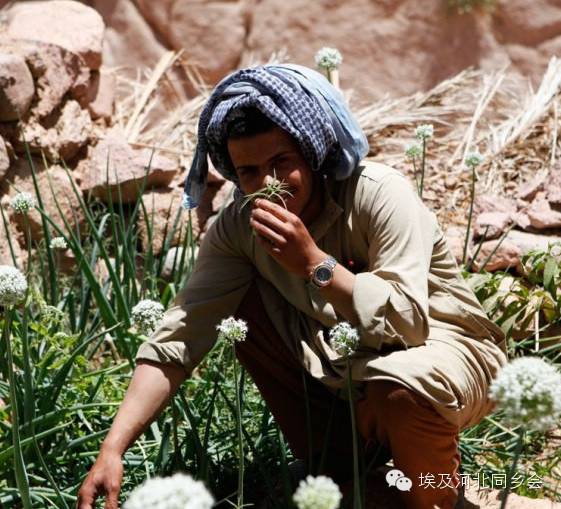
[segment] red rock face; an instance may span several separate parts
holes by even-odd
[[[387,95],[395,97],[426,89],[470,66],[492,69],[511,63],[513,69],[538,81],[550,57],[561,50],[561,5],[554,0],[497,0],[495,9],[462,14],[451,12],[442,0],[388,0],[373,2],[369,0],[259,0],[245,0],[222,2],[203,2],[196,0],[164,0],[156,2],[145,0],[92,0],[85,2],[98,10],[107,25],[104,61],[108,65],[141,66],[153,66],[166,49],[184,49],[186,61],[198,67],[204,79],[213,84],[238,67],[269,59],[272,54],[285,50],[291,61],[313,67],[315,53],[321,46],[336,46],[344,56],[341,71],[341,87],[354,89],[354,98],[360,105]]]

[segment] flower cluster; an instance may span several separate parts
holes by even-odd
[[[305,480],[300,481],[299,486],[293,496],[293,501],[299,509],[337,509],[341,501],[342,495],[338,486],[329,477],[323,476],[314,477],[308,475]]]
[[[147,335],[151,334],[156,328],[158,324],[162,319],[164,314],[164,306],[160,303],[149,299],[145,299],[138,302],[132,309],[131,316],[133,323],[137,330],[144,332]]]
[[[417,143],[411,143],[406,146],[405,150],[405,154],[410,160],[414,160],[420,158],[422,154],[422,147]]]
[[[560,263],[561,263],[561,244],[559,243],[554,243],[549,246],[549,255],[554,258],[554,259]]]
[[[434,128],[432,124],[423,124],[418,126],[415,130],[415,135],[417,139],[421,141],[425,141],[433,137],[434,132]]]
[[[224,340],[231,344],[235,344],[237,342],[245,341],[248,330],[247,323],[243,320],[239,319],[237,320],[232,316],[222,320],[220,324],[215,327],[219,330],[218,337],[219,340]]]
[[[27,214],[30,210],[36,206],[36,202],[34,198],[30,193],[26,192],[20,192],[15,195],[10,201],[10,206],[16,213],[21,214]]]
[[[330,342],[333,348],[339,355],[346,356],[352,355],[358,346],[359,342],[359,335],[356,329],[351,326],[348,322],[341,322],[331,328],[329,332]]]
[[[521,426],[541,431],[546,431],[558,423],[561,415],[561,373],[552,365],[540,358],[534,357],[523,357],[514,360],[502,369],[490,386],[490,396],[504,412],[505,421],[514,426]]]
[[[27,289],[27,282],[24,275],[15,267],[7,265],[0,265],[0,305],[6,307],[16,304],[24,300]]]
[[[63,250],[67,249],[68,246],[64,238],[65,237],[53,237],[49,245],[50,249],[58,249]]]
[[[466,166],[467,166],[472,169],[480,165],[484,160],[483,156],[477,151],[472,151],[474,152],[470,152],[466,155],[465,162]]]
[[[337,69],[342,62],[342,56],[340,52],[335,48],[323,47],[316,53],[315,58],[315,62],[317,66],[321,69],[330,70]]]
[[[133,490],[124,505],[124,509],[210,509],[214,503],[214,499],[202,482],[196,481],[191,477],[185,474],[177,473],[170,477],[164,478],[156,477],[148,480]]]

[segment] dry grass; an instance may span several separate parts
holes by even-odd
[[[467,152],[477,149],[486,157],[485,163],[478,168],[477,191],[511,195],[517,187],[540,172],[547,172],[556,159],[561,78],[561,62],[553,57],[537,91],[532,90],[530,83],[505,69],[490,73],[468,69],[427,91],[400,98],[384,99],[354,112],[370,143],[369,158],[394,166],[413,177],[411,165],[404,158],[404,146],[412,141],[415,126],[422,123],[434,123],[436,136],[429,142],[424,198],[427,204],[437,215],[444,228],[452,224],[465,225],[468,205],[470,173],[463,163]],[[184,167],[188,167],[196,144],[197,119],[211,89],[205,85],[196,71],[181,61],[179,54],[166,53],[152,71],[135,80],[120,79],[116,121],[127,133],[129,141],[136,146],[151,147],[179,156]],[[173,65],[181,65],[198,95],[171,108],[162,106],[170,97],[164,97],[162,85]],[[273,55],[270,61],[285,60],[287,55]],[[346,96],[352,98],[352,91],[345,91]]]

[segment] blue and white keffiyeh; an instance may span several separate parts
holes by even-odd
[[[368,143],[363,132],[349,110],[341,93],[321,74],[309,68],[294,64],[274,64],[242,69],[230,74],[216,86],[201,113],[199,120],[197,144],[193,161],[184,185],[183,208],[190,209],[198,206],[206,188],[208,169],[207,154],[219,173],[238,185],[238,180],[227,150],[226,137],[228,124],[240,109],[251,107],[256,108],[297,140],[304,156],[314,171],[319,171],[331,175],[337,180],[348,178],[357,167],[359,162],[368,152]]]

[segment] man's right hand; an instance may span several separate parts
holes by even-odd
[[[109,432],[102,445],[98,458],[79,490],[77,509],[95,509],[95,499],[105,494],[105,509],[118,509],[118,500],[123,474],[122,458],[126,450],[161,412],[186,377],[184,368],[173,364],[162,364],[146,360],[139,360],[133,374],[132,379]]]
[[[101,451],[95,463],[89,472],[78,493],[77,509],[94,509],[96,500],[99,496],[105,496],[105,509],[118,509],[119,505],[118,501],[123,474],[122,457],[117,453]]]

